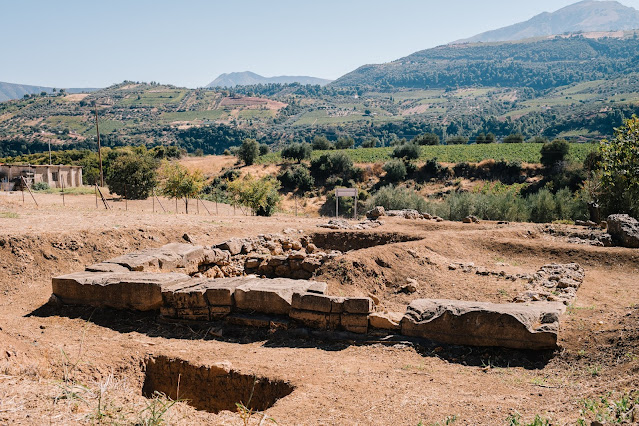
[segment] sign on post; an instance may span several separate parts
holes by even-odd
[[[336,217],[340,216],[339,215],[339,197],[354,197],[354,218],[357,219],[357,204],[358,192],[357,188],[336,188],[335,192],[336,206]]]

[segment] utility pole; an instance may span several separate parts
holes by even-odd
[[[49,165],[52,165],[51,148],[51,142],[49,138],[48,142],[49,158]]]
[[[95,113],[96,131],[97,135],[98,151],[99,159],[100,181],[100,186],[104,188],[104,181],[103,168],[101,150],[101,146],[99,130],[98,122],[97,103],[96,101],[95,106]]]

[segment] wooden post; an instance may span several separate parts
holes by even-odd
[[[205,209],[209,215],[211,215],[210,211],[208,209],[205,204],[203,200],[202,201],[198,195],[198,200],[201,201],[202,204]]]
[[[357,194],[354,198],[354,219],[357,220],[357,198],[358,200]]]
[[[338,206],[339,202],[339,196],[337,195],[337,191],[335,192],[336,206],[336,217],[340,216],[339,215],[338,211],[339,205]]]
[[[95,194],[96,210],[98,207],[98,198],[97,183],[95,186]]]
[[[25,178],[23,176],[22,178],[24,184],[27,188],[27,189],[32,197],[33,200],[37,207],[38,205],[38,204]],[[23,204],[24,202],[24,190],[23,192]]]
[[[21,184],[21,189],[22,197],[23,205],[25,204],[24,189],[24,188]]]
[[[196,212],[199,216],[199,195],[196,199]]]
[[[98,122],[97,103],[96,101],[95,108],[95,115],[96,129],[97,137],[98,149],[99,159],[100,181],[100,186],[104,187],[104,180],[103,167],[101,151],[101,146],[99,130]]]
[[[157,196],[155,192],[155,189],[153,189],[153,194],[155,198],[156,200],[157,198],[158,203],[162,209],[164,213],[165,212],[166,214],[166,210],[163,206],[160,200]]]

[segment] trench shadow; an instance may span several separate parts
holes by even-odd
[[[60,306],[46,304],[24,316],[45,318],[57,316],[83,320],[122,333],[138,332],[149,337],[161,337],[167,339],[210,341],[214,340],[228,343],[245,344],[261,343],[265,348],[312,348],[330,352],[339,352],[352,346],[389,347],[400,349],[411,347],[424,358],[437,358],[447,362],[472,367],[480,367],[485,369],[518,367],[533,370],[542,369],[559,353],[560,349],[543,351],[521,350],[493,347],[478,347],[444,344],[426,339],[382,333],[363,335],[340,331],[329,332],[302,328],[283,329],[279,328],[270,329],[248,327],[228,324],[223,321],[213,321],[207,322],[166,320],[158,319],[158,312],[141,312],[125,311],[108,308],[96,308],[81,306],[64,305]]]

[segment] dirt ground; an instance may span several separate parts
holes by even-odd
[[[328,219],[280,215],[269,218],[248,217],[225,206],[210,216],[200,205],[199,214],[152,212],[151,200],[130,203],[112,202],[113,210],[100,209],[92,195],[67,196],[63,207],[59,195],[38,195],[40,208],[17,194],[0,193],[0,424],[45,424],[138,423],[160,417],[169,424],[245,424],[239,413],[225,410],[217,414],[197,410],[185,403],[143,398],[144,362],[149,355],[166,355],[200,363],[229,363],[235,371],[289,382],[295,389],[262,414],[253,414],[249,424],[318,424],[446,424],[483,425],[506,424],[519,415],[523,425],[538,415],[556,424],[574,424],[581,418],[594,419],[594,409],[584,412],[588,401],[610,394],[610,400],[639,387],[639,250],[578,245],[543,233],[540,225],[518,224],[432,222],[386,218],[382,227],[365,231],[331,231],[316,227]],[[198,327],[192,324],[158,322],[154,315],[91,308],[48,305],[52,276],[82,270],[86,265],[137,249],[181,240],[186,232],[200,244],[213,244],[233,236],[250,236],[289,229],[301,230],[346,253],[320,268],[315,279],[328,282],[331,295],[374,295],[380,299],[378,310],[402,311],[410,300],[420,297],[507,302],[525,287],[523,282],[448,270],[451,262],[474,262],[475,266],[512,273],[532,273],[549,262],[579,262],[587,274],[576,300],[561,319],[560,348],[552,353],[532,353],[492,348],[472,348],[401,339],[342,340],[284,330],[255,331],[212,324]],[[413,295],[400,292],[408,277],[420,284]],[[362,234],[353,242],[352,232]]]

